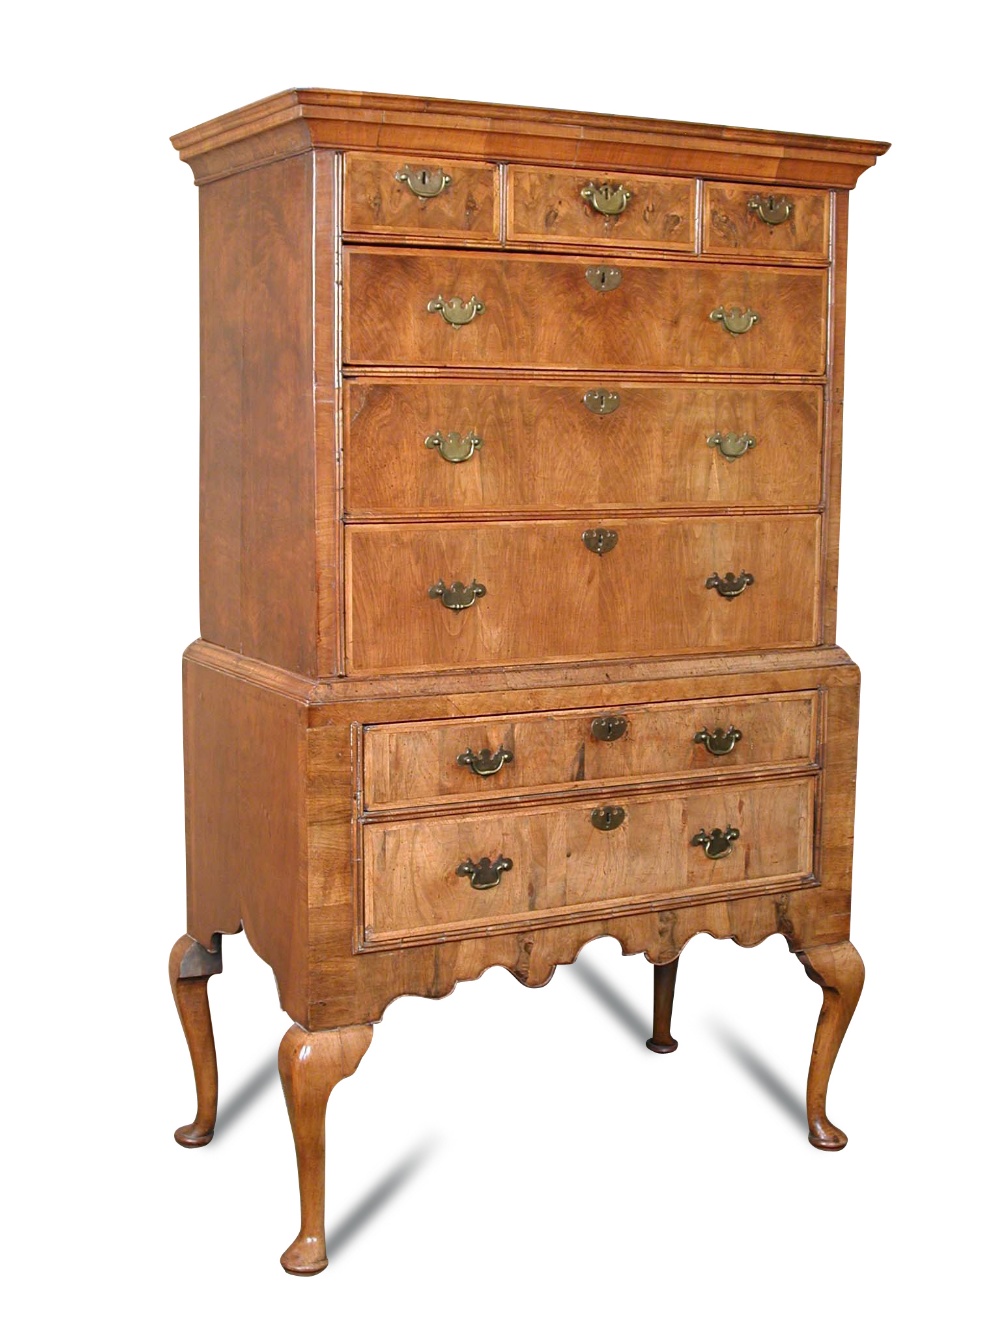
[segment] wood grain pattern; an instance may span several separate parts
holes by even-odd
[[[714,176],[723,179],[850,188],[888,147],[888,143],[661,120],[439,99],[319,89],[297,89],[274,95],[171,137],[182,159],[190,164],[199,183],[260,162],[321,147],[438,154],[476,159],[560,165],[575,170],[599,169]]]
[[[202,399],[201,502],[201,600],[203,637],[226,647],[300,671],[316,672],[317,623],[314,364],[313,355],[312,161],[298,157],[222,181],[200,190]]]
[[[213,939],[213,950],[206,949],[189,935],[184,935],[175,944],[170,954],[168,970],[171,989],[191,1058],[196,1087],[197,1109],[194,1121],[177,1129],[173,1137],[184,1148],[204,1147],[214,1136],[218,1098],[218,1069],[212,1021],[207,992],[208,979],[222,971],[221,945],[218,937]]]
[[[329,1032],[307,1032],[296,1024],[285,1034],[278,1051],[278,1066],[295,1145],[300,1195],[300,1231],[281,1258],[282,1267],[292,1275],[310,1276],[322,1271],[327,1265],[325,1230],[325,1119],[328,1100],[334,1085],[355,1072],[371,1041],[372,1026],[353,1026]]]
[[[699,520],[615,518],[598,514],[585,527],[605,526],[618,532],[618,546],[601,557],[584,547],[580,522],[351,526],[347,534],[348,663],[351,671],[411,670],[592,657],[647,656],[815,643],[818,635],[816,599],[819,519],[809,516]],[[453,612],[427,595],[429,587],[439,581],[479,581],[488,591],[468,610]],[[708,576],[746,570],[756,582],[730,601],[705,586]],[[392,566],[387,568],[385,553],[392,551]]]
[[[748,208],[749,199],[762,192],[752,187],[708,181],[704,184],[703,223],[703,249],[706,254],[736,253],[751,256],[768,256],[775,259],[796,258],[828,259],[830,251],[830,198],[828,191],[775,191],[779,198],[787,199],[792,207],[787,221],[771,226]]]
[[[686,371],[818,375],[825,374],[827,277],[824,271],[615,258],[623,279],[616,291],[595,291],[585,278],[586,269],[597,260],[434,251],[377,250],[345,247],[344,361],[355,366],[525,367],[609,370]],[[481,300],[486,308],[470,323],[457,329],[426,307],[438,296]],[[708,317],[719,307],[753,308],[761,318],[746,334],[734,335]]]
[[[345,154],[344,231],[348,234],[362,234],[454,238],[487,241],[499,239],[500,199],[498,167],[494,164],[469,162],[450,158],[408,163],[399,155],[351,153]],[[436,198],[420,198],[394,174],[406,166],[439,168],[451,177],[450,182]]]
[[[740,697],[607,710],[591,709],[552,714],[523,714],[463,719],[459,722],[375,725],[364,733],[364,791],[367,810],[428,803],[444,796],[460,800],[490,800],[505,794],[597,784],[605,788],[640,780],[742,773],[779,765],[808,765],[816,756],[816,692],[799,694]],[[481,777],[456,760],[465,750],[497,752],[502,746],[515,757],[491,776]],[[314,783],[322,784],[326,751],[339,748],[339,737],[322,727],[310,731],[310,755]],[[715,756],[692,738],[704,728],[726,730],[734,725],[742,734],[730,753]],[[611,742],[594,738],[591,723],[610,713],[626,721],[626,733]]]
[[[694,252],[695,246],[696,182],[692,180],[639,176],[634,173],[610,178],[602,174],[529,169],[514,166],[507,175],[508,239],[515,243],[560,242],[588,246],[618,246],[641,249]],[[623,185],[631,195],[621,213],[615,216],[602,215],[581,193],[586,187],[608,183],[615,189]]]
[[[482,930],[484,925],[521,926],[536,918],[544,922],[588,906],[625,910],[646,904],[808,877],[811,869],[815,780],[801,779],[652,795],[622,794],[614,800],[626,812],[624,824],[608,832],[593,827],[591,811],[608,803],[594,798],[539,810],[442,816],[366,825],[363,830],[364,884],[364,937],[366,942]],[[470,858],[476,863],[483,857],[511,859],[512,865],[495,888],[478,890],[455,869]],[[729,855],[712,861],[690,839],[701,830],[732,826],[740,831]]]
[[[817,386],[636,384],[608,376],[570,382],[518,380],[480,382],[454,379],[352,380],[345,385],[345,510],[349,518],[401,516],[507,516],[522,512],[557,512],[594,507],[637,510],[814,507],[820,505],[824,390]],[[451,464],[424,443],[436,431],[475,434],[483,441],[466,462]],[[717,432],[753,435],[757,443],[738,459],[728,459],[706,441]],[[609,415],[597,415],[584,405],[584,394],[599,387],[618,394],[619,406]]]
[[[817,945],[798,951],[809,978],[822,987],[823,1001],[817,1027],[807,1083],[807,1110],[810,1142],[817,1148],[836,1152],[846,1146],[847,1136],[829,1121],[826,1112],[827,1089],[833,1065],[858,1002],[864,982],[864,967],[859,953],[847,939],[830,944]]]

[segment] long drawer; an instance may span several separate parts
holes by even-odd
[[[346,536],[348,663],[353,671],[410,670],[610,657],[649,656],[801,646],[817,643],[820,518],[813,515],[701,519],[611,519],[586,525],[570,521],[347,525]]]
[[[586,509],[598,504],[612,508],[665,509],[671,508],[814,507],[820,503],[823,390],[818,386],[636,384],[605,377],[572,382],[361,379],[345,384],[345,506],[348,517],[489,514]]]
[[[476,933],[551,917],[622,910],[630,905],[717,893],[728,897],[736,889],[803,879],[812,869],[815,778],[795,779],[694,791],[623,796],[618,803],[578,801],[527,811],[500,812],[370,824],[362,828],[365,942],[450,933]]]
[[[591,368],[629,370],[764,372],[822,375],[826,364],[827,273],[820,270],[616,258],[600,264],[594,259],[346,247],[344,254],[344,358],[349,365]],[[440,306],[467,324],[450,324]]]
[[[604,709],[571,710],[546,714],[519,714],[445,721],[376,725],[365,728],[363,748],[364,804],[370,811],[438,802],[470,801],[561,788],[607,787],[655,779],[728,775],[815,762],[817,742],[817,692],[810,691],[762,696],[744,696]]]

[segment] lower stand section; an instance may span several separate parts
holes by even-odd
[[[283,1037],[278,1054],[279,1070],[295,1144],[300,1194],[301,1222],[299,1234],[281,1257],[281,1264],[287,1273],[311,1277],[327,1267],[325,1231],[325,1122],[327,1104],[331,1091],[338,1082],[354,1073],[371,1042],[373,1027],[368,1025],[312,1032],[295,1025]]]
[[[671,963],[660,965],[654,965],[654,1001],[653,1034],[646,1042],[647,1048],[656,1053],[671,1053],[677,1049],[678,1043],[672,1036],[670,1031],[677,972],[679,959],[674,959]]]

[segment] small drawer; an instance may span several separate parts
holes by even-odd
[[[403,380],[350,379],[345,386],[345,508],[348,518],[492,515],[609,509],[750,509],[819,507],[821,496],[823,389],[815,386],[649,384],[597,376],[573,382],[508,379],[476,381],[431,377]]]
[[[703,208],[703,251],[707,254],[738,254],[765,257],[828,260],[830,247],[829,192],[796,189],[784,190],[777,187],[705,182]]]
[[[805,879],[812,871],[815,778],[804,778],[672,793],[642,794],[568,802],[543,808],[366,824],[362,831],[364,943],[468,935],[649,908],[654,903],[714,896],[730,898],[738,890]]]
[[[508,240],[534,244],[546,242],[591,246],[693,252],[695,245],[696,181],[690,179],[594,173],[555,172],[512,166],[508,174]]]
[[[817,693],[813,691],[765,696],[746,696],[684,702],[465,719],[456,721],[369,726],[363,734],[364,807],[372,810],[434,803],[488,799],[510,794],[633,783],[637,781],[765,770],[777,766],[808,765],[815,761],[817,742]]]
[[[346,246],[344,253],[344,362],[354,366],[528,368],[712,372],[822,376],[826,371],[827,272],[817,269],[616,256],[542,256]]]
[[[499,200],[498,169],[494,164],[373,154],[347,153],[345,169],[344,226],[345,234],[454,239],[459,238],[488,242],[499,238]]]
[[[346,533],[348,665],[351,672],[434,670],[571,660],[663,656],[806,646],[818,642],[819,515],[692,518],[614,518],[598,513],[589,521],[347,524]]]

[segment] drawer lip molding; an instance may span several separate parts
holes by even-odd
[[[592,823],[594,809],[607,804],[592,795],[541,808],[442,815],[430,820],[363,824],[359,829],[361,857],[362,946],[452,939],[656,908],[786,884],[803,886],[813,880],[814,834],[818,777],[806,775],[769,781],[616,796],[625,817],[607,833]],[[512,865],[492,894],[473,892],[455,871],[468,856],[510,859]],[[692,843],[693,835],[714,825],[740,828],[740,846],[736,855],[713,863]]]
[[[617,258],[613,270],[622,277],[612,290],[595,290],[585,276],[599,253],[578,256],[344,246],[343,347],[346,366],[553,368],[626,374],[632,370],[743,374],[826,374],[829,272],[824,268],[719,265],[683,259]],[[484,309],[464,327],[454,328],[428,309],[438,298],[472,300]],[[748,332],[736,336],[710,317],[719,308],[755,311],[758,317]],[[586,330],[585,348],[581,348],[580,330]]]
[[[417,241],[434,239],[495,244],[500,240],[501,195],[499,167],[495,163],[470,161],[459,158],[435,156],[431,159],[421,153],[393,154],[347,152],[344,159],[344,236],[391,237],[397,241],[411,238]],[[419,198],[397,175],[409,165],[428,164],[443,171],[449,181],[436,197]]]
[[[597,505],[618,512],[815,510],[822,500],[823,385],[649,382],[603,373],[569,380],[435,377],[351,378],[344,385],[344,507],[347,520],[435,517],[510,517],[520,514],[580,513]],[[426,442],[449,430],[461,435],[473,432],[478,443],[461,463],[449,465]],[[721,432],[743,433],[756,442],[743,457],[729,458],[709,442]],[[618,396],[615,410],[597,414],[585,407],[584,396],[602,389]]]
[[[620,534],[615,550],[598,559],[583,546],[581,524],[565,519],[534,522],[349,525],[346,532],[347,674],[461,669],[476,666],[653,656],[670,657],[712,649],[723,652],[816,645],[819,637],[821,518],[817,515],[716,518],[618,518],[605,512],[584,526],[611,525]],[[490,591],[457,616],[427,596],[427,589],[440,578],[476,579]],[[744,571],[754,574],[754,584],[740,598],[722,598],[705,585],[712,576]],[[385,564],[391,551],[392,571]]]
[[[362,728],[363,810],[388,816],[415,807],[423,809],[523,800],[526,796],[661,782],[713,781],[783,769],[804,768],[817,763],[819,694],[816,690],[565,710],[406,723],[376,723]],[[506,752],[513,757],[488,778],[477,778],[456,757],[469,748]],[[742,737],[729,754],[715,756],[694,740],[702,727],[738,725]],[[625,725],[624,734],[610,742],[593,737],[593,719],[608,713],[619,714]],[[312,746],[313,764],[322,772],[322,738]],[[313,787],[322,785],[322,777],[314,776]]]

